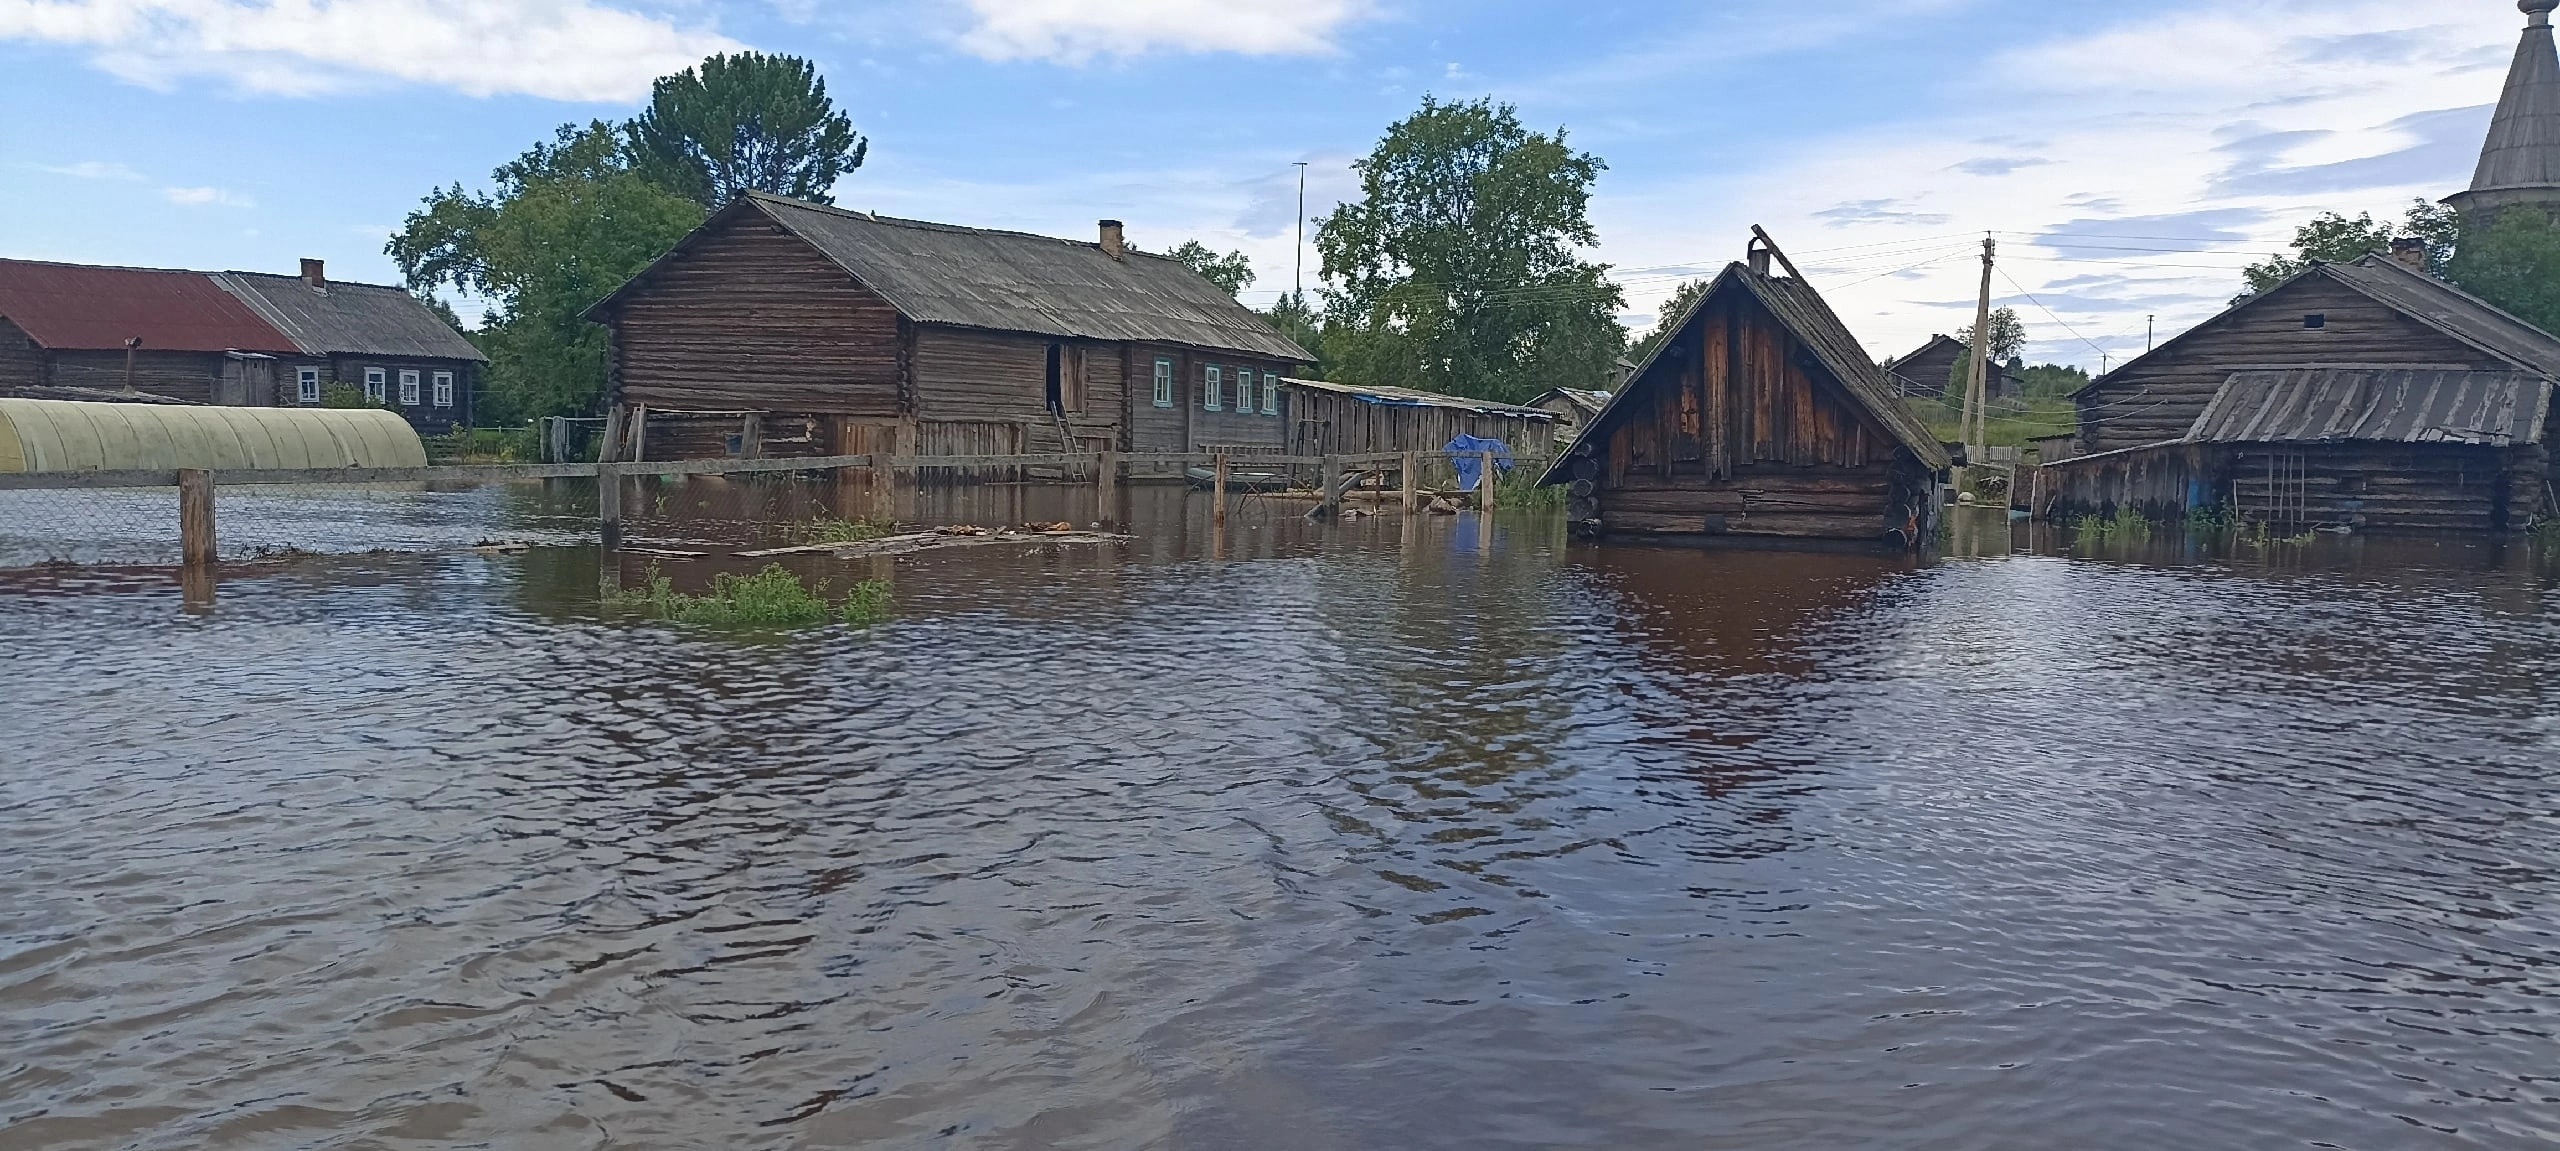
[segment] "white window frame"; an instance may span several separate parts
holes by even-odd
[[[437,371],[431,374],[432,398],[433,406],[440,408],[450,408],[455,406],[455,373],[448,371]]]
[[[404,369],[399,371],[399,387],[400,405],[404,407],[414,407],[419,406],[421,395],[421,371],[414,369]]]
[[[1204,386],[1203,411],[1222,411],[1224,386],[1223,371],[1219,364],[1204,365]]]
[[[388,375],[386,369],[378,367],[369,367],[364,370],[363,394],[366,401],[373,403],[382,403],[386,401],[388,393]]]
[[[1176,403],[1176,372],[1175,361],[1170,358],[1158,358],[1155,362],[1154,373],[1154,406],[1160,408],[1173,408]]]
[[[298,404],[315,405],[321,403],[323,396],[321,369],[314,366],[297,367],[296,374]]]
[[[1240,414],[1251,414],[1253,410],[1253,396],[1255,377],[1253,370],[1249,368],[1238,368],[1236,376],[1236,396],[1235,411]]]
[[[1277,415],[1279,410],[1278,401],[1278,385],[1281,378],[1275,370],[1266,369],[1262,374],[1261,411],[1267,415]]]

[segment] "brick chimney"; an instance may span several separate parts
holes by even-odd
[[[2424,273],[2429,271],[2429,249],[2426,240],[2412,237],[2394,238],[2391,246],[2390,257],[2393,261],[2413,271]]]
[[[1099,222],[1099,245],[1104,254],[1116,260],[1125,259],[1125,232],[1122,220],[1104,219]]]
[[[315,258],[301,258],[300,263],[300,278],[309,286],[316,289],[325,289],[327,285],[324,268],[324,260]]]

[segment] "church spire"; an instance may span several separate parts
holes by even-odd
[[[2518,6],[2529,18],[2470,188],[2446,201],[2481,224],[2507,206],[2529,202],[2560,210],[2560,47],[2555,47],[2552,15],[2560,0],[2521,0]]]

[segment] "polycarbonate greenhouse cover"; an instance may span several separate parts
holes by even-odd
[[[284,469],[425,467],[425,449],[415,430],[397,414],[377,409],[316,409],[188,406],[0,398],[0,473],[199,469],[221,471]]]

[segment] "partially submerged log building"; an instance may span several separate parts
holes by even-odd
[[[1287,453],[1295,456],[1351,455],[1403,451],[1437,452],[1462,435],[1501,442],[1515,455],[1544,458],[1551,454],[1559,418],[1546,409],[1394,387],[1289,379],[1283,389],[1293,415]]]
[[[1126,247],[1120,224],[1105,220],[1092,243],[889,218],[751,192],[721,210],[668,254],[587,313],[612,331],[607,382],[626,459],[849,454],[975,455],[1035,452],[1279,450],[1288,438],[1281,379],[1313,357],[1227,294],[1175,261]]]
[[[1934,538],[1941,511],[1937,493],[1950,462],[1946,451],[1818,293],[1789,264],[1786,277],[1773,274],[1769,262],[1783,259],[1763,236],[1750,249],[1748,264],[1730,265],[1547,474],[1545,484],[1570,483],[1569,517],[1582,534],[1713,542],[1720,539],[1791,540],[1914,548]]]
[[[2560,340],[2423,271],[2423,249],[2405,244],[2396,257],[2371,256],[2351,264],[2319,264],[2093,382],[2076,395],[2086,454],[2046,467],[2037,482],[2042,513],[2065,516],[2130,510],[2165,520],[2212,508],[2292,530],[2321,527],[2361,530],[2501,530],[2521,527],[2555,510],[2547,446],[2560,436],[2552,395],[2560,373]]]

